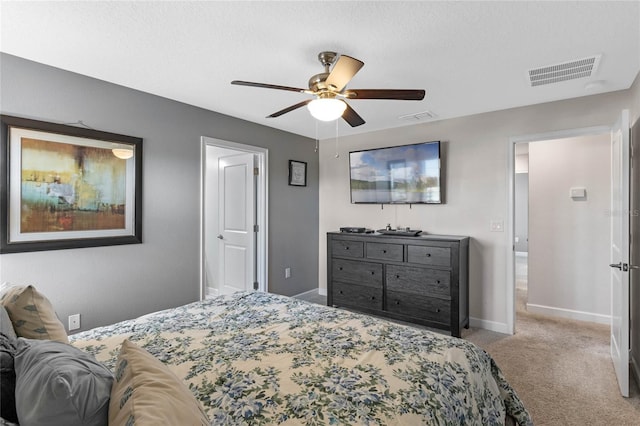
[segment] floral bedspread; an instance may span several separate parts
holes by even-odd
[[[520,425],[532,425],[531,418],[491,357],[472,343],[421,329],[397,324],[380,319],[271,294],[255,292],[236,294],[198,302],[69,336],[73,345],[94,354],[98,360],[113,370],[121,342],[128,337],[168,365],[173,372],[182,377],[205,408],[213,425],[230,424],[287,424],[323,425],[346,424],[385,425],[502,425],[508,412]]]

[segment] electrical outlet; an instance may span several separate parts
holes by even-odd
[[[68,317],[68,327],[69,331],[76,330],[80,328],[80,314],[73,314]]]
[[[490,228],[491,232],[503,232],[504,230],[504,224],[502,220],[492,220],[490,223]]]
[[[285,269],[285,279],[287,279],[291,277],[291,269],[292,268],[288,267],[286,268]]]

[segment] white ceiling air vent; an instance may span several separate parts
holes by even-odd
[[[422,112],[414,113],[403,115],[398,117],[398,119],[403,120],[421,120],[426,119],[428,120],[437,118],[436,114],[430,111],[424,111]]]
[[[532,87],[560,82],[575,79],[589,77],[593,75],[597,69],[600,61],[601,55],[595,55],[590,57],[584,58],[562,63],[551,65],[529,70],[528,73],[529,82]]]

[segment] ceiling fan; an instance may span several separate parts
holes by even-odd
[[[346,55],[339,55],[335,52],[326,51],[318,53],[318,58],[324,67],[324,72],[311,77],[308,83],[309,89],[236,80],[230,84],[290,91],[314,95],[315,99],[308,99],[271,114],[266,118],[275,118],[306,105],[315,118],[325,121],[331,121],[341,117],[352,127],[359,126],[366,123],[344,99],[354,100],[363,99],[410,100],[423,100],[425,95],[425,90],[392,89],[346,89],[346,85],[365,64],[361,61]]]

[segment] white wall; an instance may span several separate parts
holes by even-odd
[[[529,197],[529,176],[528,172],[516,172],[515,174],[514,189],[514,245],[515,251],[523,253],[528,251],[529,223],[528,217]]]
[[[610,207],[610,134],[533,142],[529,144],[529,222],[528,309],[533,312],[590,321],[610,323],[610,270],[609,265],[610,217],[607,213]],[[586,198],[570,198],[570,187],[585,187]]]
[[[507,333],[507,250],[512,245],[504,232],[490,232],[491,220],[506,220],[508,212],[507,174],[509,138],[570,129],[613,125],[621,110],[631,105],[629,90],[458,118],[339,138],[338,143],[339,158],[334,158],[335,139],[321,140],[320,153],[319,287],[326,290],[326,232],[338,230],[340,226],[355,225],[378,229],[389,223],[420,228],[430,233],[471,235],[470,252],[470,314],[474,325]],[[353,150],[421,142],[434,140],[444,141],[445,183],[445,205],[395,206],[357,205],[350,205],[348,166],[348,153]]]
[[[516,174],[523,173],[528,173],[528,163],[529,159],[528,157],[528,153],[526,154],[520,154],[515,156],[515,172]]]

